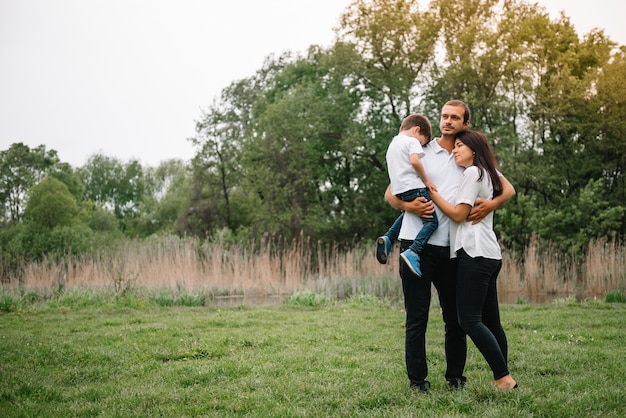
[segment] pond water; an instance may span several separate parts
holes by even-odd
[[[221,306],[253,306],[257,305],[280,304],[284,303],[285,301],[289,299],[290,295],[284,294],[286,295],[245,295],[223,296],[218,296],[209,300],[207,304]]]
[[[289,299],[290,295],[285,294],[283,295],[247,295],[225,296],[218,296],[208,301],[207,305],[220,306],[249,306],[268,305],[281,304],[285,302]],[[508,292],[499,294],[499,302],[502,304],[515,304],[522,299],[528,304],[550,304],[559,299],[564,299],[572,295],[560,294],[539,294],[529,295],[513,292]],[[402,303],[402,299],[392,299],[391,304]],[[436,297],[436,292],[433,290],[433,297]]]
[[[514,292],[508,292],[499,294],[499,302],[502,304],[516,304],[519,300],[523,299],[527,304],[549,304],[553,303],[556,299],[564,299],[573,295],[565,294],[545,293],[528,295],[520,293]]]

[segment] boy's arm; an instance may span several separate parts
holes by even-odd
[[[410,161],[412,166],[424,183],[426,187],[430,190],[436,189],[434,184],[431,182],[426,173],[424,167],[418,154],[410,154]]]
[[[486,200],[480,199],[476,201],[466,220],[470,221],[474,224],[478,223],[491,212],[505,205],[516,193],[516,192],[513,186],[504,176],[499,176],[503,186],[503,190],[502,194],[490,200]]]

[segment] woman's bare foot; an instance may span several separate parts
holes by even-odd
[[[498,390],[509,390],[516,389],[518,386],[516,381],[512,378],[510,374],[496,380],[496,386]]]

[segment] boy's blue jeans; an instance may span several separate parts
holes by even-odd
[[[421,218],[423,225],[418,234],[409,248],[414,252],[418,254],[421,254],[425,245],[432,234],[438,228],[438,221],[436,213],[432,213],[432,218]],[[395,195],[400,199],[404,201],[409,202],[419,197],[425,197],[429,201],[431,200],[430,196],[426,188],[417,188]],[[404,213],[399,215],[385,235],[393,242],[398,240],[404,214]]]

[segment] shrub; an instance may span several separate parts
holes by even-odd
[[[40,260],[46,255],[56,256],[58,257],[70,254],[79,254],[87,252],[91,248],[92,242],[93,232],[88,226],[81,224],[77,224],[69,226],[58,226],[51,229],[42,227],[40,225],[30,222],[25,222],[13,228],[9,232],[4,235],[2,240],[9,240],[6,244],[4,257],[8,260],[16,260],[20,259],[31,260]]]
[[[12,295],[3,292],[1,293],[0,294],[0,312],[9,312],[17,310],[18,302]]]
[[[87,226],[83,224],[76,224],[78,225],[66,226],[59,226],[54,228],[51,232],[49,238],[49,247],[47,252],[61,256],[66,253],[77,254],[82,254],[87,252],[91,246],[93,235],[93,231]]]
[[[78,213],[78,206],[74,197],[69,191],[68,187],[64,183],[53,177],[48,177],[38,184],[32,187],[24,213],[24,220],[31,221],[40,226],[51,229],[57,226],[67,226],[74,223],[74,219]]]
[[[616,290],[606,293],[604,297],[604,301],[608,303],[626,303],[626,298],[625,293],[621,291]]]
[[[203,295],[198,295],[183,293],[177,298],[177,302],[179,306],[206,306],[206,297]]]
[[[88,222],[89,227],[94,231],[101,232],[112,232],[119,231],[119,222],[113,213],[107,210],[102,208],[94,207],[90,215]]]
[[[163,291],[150,298],[151,302],[159,306],[165,307],[178,306],[187,306],[191,307],[206,306],[206,296],[201,294],[197,294],[181,293],[176,297],[172,294]]]
[[[162,292],[150,298],[151,301],[159,306],[167,307],[168,306],[173,306],[175,301],[173,296],[164,292]]]
[[[325,305],[331,302],[326,296],[321,294],[317,294],[309,290],[297,292],[291,295],[287,302],[288,305],[303,306],[316,307]]]

